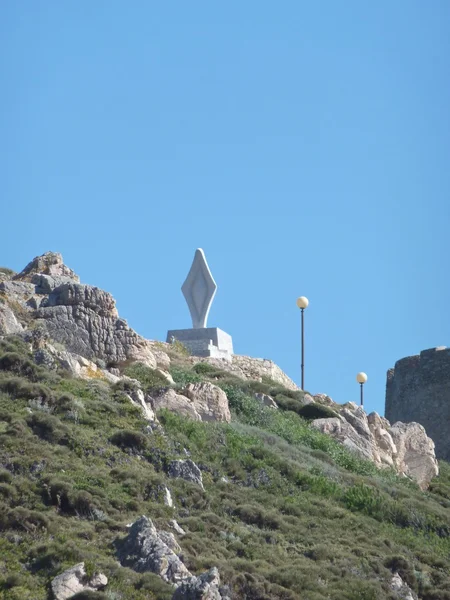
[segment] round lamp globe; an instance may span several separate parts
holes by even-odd
[[[298,308],[303,309],[307,308],[309,304],[309,300],[306,297],[302,296],[298,298],[296,302],[298,307]]]
[[[361,384],[364,384],[367,380],[368,378],[365,372],[359,372],[356,377],[357,382]]]

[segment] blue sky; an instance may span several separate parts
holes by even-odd
[[[326,392],[339,402],[358,399],[357,371],[367,371],[366,409],[384,412],[385,371],[400,358],[425,348],[449,344],[450,165],[450,4],[446,0],[382,2],[289,1],[205,2],[16,2],[9,0],[0,5],[0,181],[1,205],[0,263],[20,271],[31,258],[48,250],[61,251],[67,264],[79,273],[83,281],[111,291],[121,313],[138,332],[150,338],[164,340],[168,329],[190,327],[190,316],[180,290],[197,247],[203,248],[219,288],[208,321],[232,334],[236,353],[272,359],[298,382],[300,375],[300,315],[294,300],[304,294],[311,300],[306,315],[306,388],[312,392]]]

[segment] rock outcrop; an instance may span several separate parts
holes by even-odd
[[[388,420],[374,412],[367,415],[363,408],[351,402],[341,407],[333,402],[333,409],[340,414],[336,417],[317,419],[312,422],[312,426],[324,433],[330,435],[349,449],[357,452],[363,457],[372,461],[380,467],[392,467],[398,472],[415,480],[422,489],[426,489],[433,478],[439,474],[438,465],[434,451],[434,442],[427,436],[423,427],[417,423],[409,423],[405,424],[400,422],[391,425]],[[326,402],[326,406],[330,406],[330,402]]]
[[[183,395],[187,396],[192,402],[196,411],[199,415],[202,421],[219,421],[230,422],[231,418],[227,397],[224,391],[220,388],[208,382],[201,382],[188,384],[183,390]]]
[[[11,304],[18,305],[22,310],[29,311],[36,325],[43,324],[53,341],[64,345],[68,352],[92,361],[103,360],[107,366],[132,361],[139,361],[152,368],[160,368],[166,371],[171,363],[168,355],[149,341],[140,336],[128,326],[127,322],[119,317],[113,297],[107,292],[93,286],[81,284],[77,275],[64,264],[60,254],[51,252],[47,253],[32,260],[22,272],[16,275],[12,279],[0,282],[0,294],[5,301],[0,313],[0,333],[14,333],[22,329],[10,309]]]
[[[417,596],[406,583],[402,579],[399,573],[395,573],[392,578],[390,584],[391,590],[399,600],[417,600]]]
[[[124,541],[118,545],[118,557],[122,565],[129,567],[140,573],[148,571],[155,573],[168,583],[178,585],[192,576],[184,564],[177,555],[181,550],[172,533],[157,530],[149,518],[143,516],[131,525],[128,535]]]
[[[190,459],[185,460],[180,459],[172,461],[169,465],[167,473],[169,477],[176,478],[180,478],[200,486],[203,490],[204,489],[203,485],[202,474],[198,466]]]
[[[227,396],[221,388],[208,382],[187,384],[180,392],[170,388],[160,390],[154,393],[151,399],[154,410],[160,409],[164,408],[198,421],[213,421],[230,422],[231,418]]]
[[[5,335],[19,333],[24,330],[22,326],[17,319],[13,311],[6,302],[2,302],[0,298],[0,335]]]
[[[84,563],[82,562],[68,569],[53,579],[51,583],[52,592],[55,600],[67,600],[71,598],[77,593],[85,591],[97,591],[103,588],[107,585],[108,581],[107,577],[102,574],[95,574],[91,577],[87,576]]]
[[[212,569],[198,576],[193,576],[181,584],[176,590],[171,600],[231,600],[231,596],[227,587],[220,587],[220,576],[217,568],[213,567]]]

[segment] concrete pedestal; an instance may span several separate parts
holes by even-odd
[[[171,343],[172,337],[179,341],[189,349],[192,355],[202,357],[207,357],[222,358],[230,360],[233,353],[232,339],[230,335],[218,328],[198,328],[194,329],[168,330],[166,342]]]

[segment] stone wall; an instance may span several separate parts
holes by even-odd
[[[422,351],[419,355],[407,357],[397,361],[394,368],[387,371],[385,416],[392,423],[398,421],[409,422],[414,421],[420,423],[425,429],[427,434],[435,442],[437,458],[450,460],[450,348],[440,347]]]

